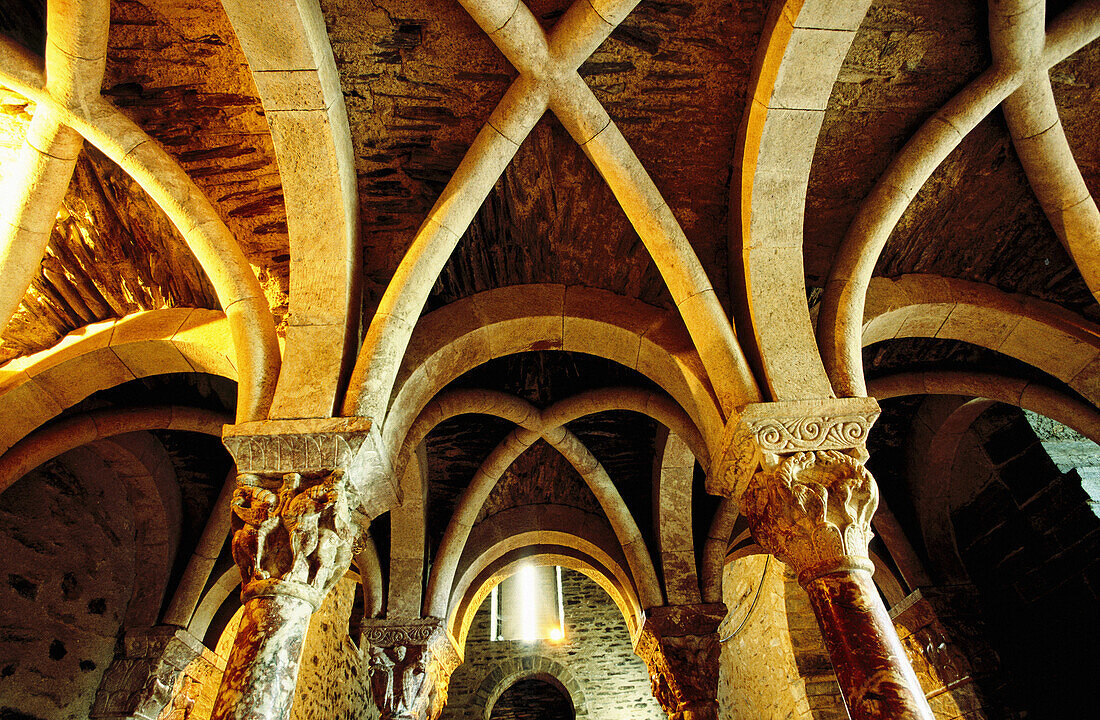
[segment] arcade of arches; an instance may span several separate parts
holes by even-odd
[[[0,720],[316,720],[569,717],[690,719],[1073,718],[1093,716],[1100,562],[1100,171],[1100,0],[4,0],[0,19]],[[555,603],[537,614],[523,592]]]

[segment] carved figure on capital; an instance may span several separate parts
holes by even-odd
[[[279,498],[275,493],[258,485],[259,477],[249,476],[244,479],[240,477],[231,504],[233,515],[233,527],[232,552],[234,560],[241,572],[244,584],[269,578],[269,573],[263,569],[263,555],[268,536],[279,524],[278,508]]]
[[[441,714],[447,698],[447,687],[451,674],[460,662],[458,655],[440,620],[425,618],[405,623],[387,623],[379,621],[364,627],[364,642],[370,643],[368,667],[374,702],[384,720],[433,720]]]
[[[355,529],[350,510],[349,490],[343,480],[343,473],[337,470],[305,476],[296,472],[276,474],[241,473],[233,500],[232,535],[233,558],[241,570],[245,595],[260,593],[280,587],[285,591],[288,584],[297,587],[292,592],[308,599],[317,606],[337,579],[343,575],[351,561]]]

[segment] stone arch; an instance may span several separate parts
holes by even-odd
[[[575,718],[588,718],[587,701],[580,683],[570,670],[552,659],[536,655],[529,655],[500,662],[485,676],[475,693],[476,697],[485,701],[483,720],[489,720],[495,703],[506,690],[518,681],[529,678],[542,679],[551,679],[553,685],[564,691],[573,704]]]
[[[1005,354],[1037,368],[1063,381],[1094,404],[1100,407],[1100,327],[1059,306],[1027,296],[1005,292],[989,285],[931,275],[905,275],[896,279],[874,278],[869,285],[861,339],[864,346],[891,338],[924,337],[961,340]]]
[[[740,269],[743,277],[731,279],[731,287],[743,286],[748,296],[744,312],[737,319],[751,329],[771,400],[785,400],[804,397],[831,397],[832,389],[819,355],[806,305],[806,291],[803,266],[803,220],[811,165],[830,92],[871,1],[787,0],[771,4],[754,64],[736,148],[739,172],[733,179],[735,201],[731,202],[730,269]]]
[[[61,102],[52,92],[53,80],[47,85],[43,61],[14,42],[0,42],[0,83],[35,102],[36,111],[62,127],[70,128],[100,150],[135,180],[173,223],[212,284],[227,317],[227,340],[241,377],[238,388],[238,419],[242,421],[264,418],[271,403],[281,358],[273,317],[259,281],[236,240],[206,196],[172,156],[137,125],[96,91],[89,92],[76,103]],[[80,11],[98,13],[104,20],[103,37],[106,37],[106,20],[109,15],[109,2],[97,0]],[[72,67],[49,68],[51,77],[71,77]],[[70,60],[89,50],[82,49],[67,56]],[[98,85],[85,78],[81,82],[98,90]],[[55,20],[67,25],[64,15]],[[13,269],[5,262],[4,273]]]
[[[72,333],[48,350],[13,360],[0,368],[0,412],[6,420],[0,428],[0,450],[6,450],[47,421],[94,393],[136,379],[160,374],[201,372],[221,376],[236,381],[238,377],[230,325],[223,312],[186,307],[131,314],[121,319],[92,324]]]
[[[710,461],[701,437],[681,408],[665,396],[639,388],[621,387],[584,392],[561,401],[541,411],[524,400],[499,392],[480,389],[451,391],[438,396],[431,401],[409,431],[396,463],[397,472],[403,472],[410,454],[436,425],[451,417],[469,413],[493,415],[514,422],[531,435],[523,441],[537,436],[544,439],[574,462],[576,455],[561,438],[566,424],[580,417],[612,409],[630,410],[652,418],[666,429],[659,454],[662,458],[655,468],[654,489],[663,518],[660,522],[662,575],[665,588],[671,587],[675,605],[698,602],[700,593],[695,562],[684,556],[693,554],[691,491],[696,460],[706,469]],[[621,521],[621,516],[612,505],[605,507],[607,516],[621,536],[628,537],[633,534]],[[414,488],[406,502],[423,503],[422,488]],[[665,456],[669,445],[677,449],[675,460]],[[640,567],[638,557],[631,556],[632,569]],[[640,576],[635,582],[646,582]],[[628,541],[623,548],[632,548]]]
[[[510,465],[535,442],[540,439],[538,435],[521,427],[514,430],[496,446],[479,468],[470,483],[460,496],[457,506],[445,532],[430,575],[424,609],[425,615],[441,617],[449,613],[448,601],[458,564],[477,515],[493,488]],[[562,454],[574,467],[596,497],[616,536],[626,558],[635,586],[644,606],[650,607],[662,604],[663,596],[652,560],[636,522],[602,465],[575,435],[563,426],[542,438]]]
[[[866,396],[860,345],[860,327],[875,266],[893,231],[910,204],[934,172],[972,129],[1032,78],[1046,77],[1048,70],[1100,35],[1100,18],[1090,6],[1082,4],[1061,14],[1044,28],[1041,3],[1032,3],[1025,9],[1014,3],[1001,3],[991,8],[990,33],[997,34],[996,25],[1012,22],[1019,29],[1026,28],[1025,19],[1037,27],[1037,36],[1032,38],[1044,50],[1030,54],[1026,61],[1011,51],[1007,60],[994,51],[994,64],[928,118],[910,138],[866,196],[836,252],[822,299],[817,329],[822,358],[838,395]],[[1083,208],[1065,214],[1083,222]],[[1029,165],[1034,159],[1035,147],[1023,152]],[[1092,216],[1088,221],[1095,226],[1095,203],[1089,203]],[[1006,104],[1007,116],[1014,116],[1013,101]],[[1077,255],[1076,243],[1067,243],[1068,248]],[[1056,167],[1065,160],[1050,158]],[[1092,277],[1087,265],[1081,271]],[[1005,15],[1016,17],[1009,22]],[[1038,93],[1028,92],[1031,99]]]
[[[472,535],[455,574],[454,586],[450,593],[448,621],[452,635],[463,645],[470,626],[481,603],[495,585],[509,575],[522,560],[541,555],[554,558],[561,564],[584,574],[600,585],[620,610],[632,635],[640,628],[643,620],[643,607],[628,571],[628,566],[611,528],[602,524],[602,518],[594,518],[578,510],[560,506],[554,507],[509,509],[482,523]],[[571,532],[554,528],[572,528]],[[548,524],[547,515],[553,516]]]
[[[393,438],[402,438],[427,405],[448,383],[466,372],[493,359],[531,350],[557,350],[595,355],[636,370],[664,389],[687,413],[701,433],[708,448],[716,448],[724,427],[723,415],[707,374],[678,315],[607,291],[558,285],[521,285],[490,290],[456,301],[424,316],[417,324],[396,379],[382,434],[388,448],[394,446]],[[349,403],[364,389],[353,386],[348,391]]]
[[[939,396],[936,403],[922,407],[914,427],[915,436],[910,444],[911,476],[929,479],[917,496],[916,511],[927,552],[941,573],[950,581],[964,581],[966,577],[956,544],[950,513],[951,469],[963,436],[977,418],[995,402],[1002,402],[1041,414],[1060,422],[1096,442],[1100,441],[1100,413],[1082,401],[1051,388],[1019,379],[988,374],[963,372],[901,373],[872,381],[867,386],[873,396],[881,400],[908,395],[926,395]]]

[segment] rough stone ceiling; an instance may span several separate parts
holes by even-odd
[[[366,307],[373,308],[417,227],[516,72],[459,5],[451,0],[390,0],[367,4],[328,0],[322,3],[348,106],[360,193]],[[281,187],[267,126],[242,52],[217,0],[118,0],[112,4],[112,30],[104,93],[168,148],[215,202],[259,274],[278,318],[285,314],[289,258]],[[579,71],[624,133],[680,221],[727,308],[727,208],[736,134],[766,6],[765,2],[643,2]],[[807,285],[820,286],[845,228],[872,184],[915,127],[990,63],[984,3],[874,2],[849,53],[830,101],[811,172],[805,227]],[[530,282],[555,282],[601,287],[667,307],[671,301],[655,266],[605,184],[553,116],[545,116],[483,206],[436,284],[428,309],[491,287]],[[1094,315],[1099,312],[1031,193],[998,111],[979,126],[937,171],[897,227],[878,266],[881,274],[928,272],[992,283]],[[110,194],[123,227],[102,230],[110,221],[95,219],[77,235],[102,234],[107,256],[130,278],[126,288],[94,275],[60,225],[54,240],[55,278],[38,277],[23,310],[5,334],[0,360],[43,348],[79,325],[130,310],[189,304],[212,307],[211,295],[168,224],[140,189],[120,178]],[[1094,44],[1055,67],[1051,75],[1067,135],[1090,189],[1100,188],[1100,149],[1091,142],[1089,109],[1100,100],[1100,49]],[[33,47],[42,47],[42,1],[32,0],[4,12],[5,31]],[[528,3],[548,29],[569,4],[564,0]],[[3,117],[11,138],[23,131],[25,108],[5,100]],[[164,267],[159,270],[155,238],[166,238]],[[183,280],[168,281],[164,268],[181,268]],[[89,153],[101,176],[112,171]]]
[[[516,72],[456,1],[448,0],[385,0],[371,4],[322,1],[349,112],[359,179],[368,306],[378,299],[415,232]],[[728,300],[725,238],[734,142],[764,12],[762,2],[643,2],[579,70],[629,141],[678,218],[723,300]],[[606,288],[663,305],[668,295],[647,253],[596,170],[550,114],[525,143],[466,234],[436,289],[434,303],[447,302],[494,285],[549,281]],[[548,29],[570,3],[565,0],[544,0],[527,4]]]
[[[322,4],[348,110],[359,190],[366,308],[373,309],[417,229],[516,72],[455,0],[323,0]],[[681,224],[728,310],[727,228],[735,145],[752,64],[768,4],[738,0],[645,0],[579,70],[630,143]],[[268,127],[244,56],[218,0],[114,0],[104,94],[165,146],[210,197],[256,269],[278,320],[287,312],[289,254],[283,194]],[[880,0],[871,6],[833,88],[812,166],[805,215],[806,285],[821,286],[846,227],[876,179],[919,124],[990,64],[984,2]],[[543,282],[599,287],[668,308],[672,301],[653,262],[603,180],[556,119],[549,114],[540,121],[486,201],[435,285],[427,311],[495,286]],[[94,150],[81,159],[46,261],[0,347],[0,361],[45,348],[76,327],[136,310],[175,306],[216,307],[213,292],[166,219],[143,191]],[[999,111],[982,122],[935,173],[894,231],[879,264],[879,274],[932,273],[989,283],[1094,316],[1100,312],[1032,195]],[[541,407],[591,386],[640,383],[561,353],[543,353],[537,363],[492,364],[455,384],[515,392]],[[1091,191],[1100,191],[1100,153],[1092,111],[1100,102],[1100,45],[1094,43],[1051,70],[1055,94],[1069,141]],[[486,418],[460,418],[437,427],[428,442],[434,518],[445,518],[471,473],[508,429]],[[650,498],[629,492],[627,479],[652,472],[653,427],[620,417],[599,417],[573,428],[603,462],[640,520]],[[536,446],[513,470],[489,504],[497,510],[538,497],[539,478],[551,469],[580,483],[546,446]],[[896,369],[913,360],[986,362],[966,348],[930,351],[927,343],[913,342],[870,352],[873,367]],[[32,0],[0,13],[0,29],[39,51],[43,42],[42,0]],[[26,128],[26,105],[5,97],[0,104],[0,170]],[[561,16],[569,0],[533,0],[527,4],[547,29]],[[601,423],[619,424],[618,434],[601,429]],[[589,502],[578,488],[575,503]],[[1065,3],[1050,3],[1053,16]]]
[[[259,274],[277,319],[285,313],[289,258],[282,193],[270,137],[248,66],[218,0],[147,2],[114,0],[103,94],[137,122],[175,157],[215,204]],[[179,306],[217,308],[213,290],[170,222],[142,189],[108,160],[86,146],[52,238],[47,260],[2,339],[0,362],[51,346],[63,335],[86,324],[140,310]],[[44,1],[30,0],[0,15],[0,29],[40,53],[44,44]],[[24,105],[6,99],[0,103],[0,122],[7,126],[4,145],[19,147],[28,117]],[[0,175],[9,156],[0,150]]]
[[[922,122],[991,64],[985,3],[883,0],[873,3],[848,54],[831,97],[815,155],[805,213],[805,242],[807,286],[822,286],[837,246],[861,202],[892,158]],[[901,219],[881,257],[875,274],[930,273],[993,284],[1004,290],[1029,294],[1097,318],[1100,310],[1044,216],[1014,150],[1000,109],[985,119],[940,166]],[[1059,111],[1072,150],[1093,195],[1100,189],[1100,147],[1095,142],[1094,108],[1100,100],[1100,49],[1095,42],[1052,69],[1051,78]],[[1048,7],[1048,20],[1059,12],[1059,7]]]

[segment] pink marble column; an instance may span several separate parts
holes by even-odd
[[[837,450],[796,453],[783,457],[773,469],[756,473],[741,495],[741,508],[759,545],[796,570],[801,585],[808,593],[852,720],[920,719],[932,720],[933,716],[920,685],[872,579],[873,567],[867,556],[867,544],[871,537],[871,519],[877,506],[878,492],[874,479],[858,459]]]

